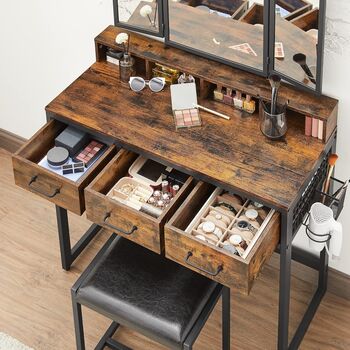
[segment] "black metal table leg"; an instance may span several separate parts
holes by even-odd
[[[290,291],[291,271],[292,249],[292,238],[291,219],[287,213],[282,213],[281,218],[281,231],[280,254],[280,266],[279,289],[279,312],[278,335],[278,350],[288,350],[289,313],[290,303]]]
[[[69,229],[67,210],[60,207],[56,205],[57,226],[58,230],[60,248],[62,268],[65,270],[69,270],[72,262],[71,259],[71,247]]]
[[[80,254],[97,234],[101,229],[100,225],[94,224],[89,228],[75,245],[71,248],[69,227],[68,216],[67,210],[56,205],[56,209],[57,223],[59,239],[61,258],[62,268],[67,271],[69,270],[73,262]]]

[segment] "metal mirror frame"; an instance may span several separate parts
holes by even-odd
[[[114,22],[115,26],[120,27],[127,29],[154,36],[159,37],[164,37],[164,10],[163,5],[164,7],[164,1],[162,0],[157,0],[158,2],[158,32],[150,30],[147,30],[146,28],[128,24],[119,20],[119,11],[118,0],[113,0]]]
[[[268,59],[269,47],[269,39],[270,35],[269,28],[270,4],[270,0],[264,0],[264,28],[263,41],[264,39],[263,48],[263,55],[262,70],[256,69],[250,66],[245,65],[238,62],[228,60],[206,52],[196,49],[187,46],[170,40],[170,34],[169,7],[169,0],[163,0],[164,2],[163,8],[164,12],[164,30],[165,44],[169,46],[177,48],[191,53],[217,62],[225,64],[229,66],[243,70],[257,75],[266,77],[268,75],[269,57]]]
[[[275,23],[276,25],[275,16],[276,16],[275,7],[277,3],[277,0],[272,0],[271,3],[269,17],[269,26],[270,30],[269,41],[269,57],[270,57],[268,70],[270,74],[278,74],[282,79],[304,91],[312,92],[318,95],[322,95],[323,70],[324,52],[325,30],[326,0],[319,0],[319,7],[318,30],[317,55],[316,68],[316,85],[315,89],[311,88],[300,82],[276,70],[275,69]]]

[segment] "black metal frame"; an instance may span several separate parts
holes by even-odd
[[[317,47],[316,80],[316,84],[315,89],[311,88],[284,74],[280,72],[275,70],[275,27],[275,18],[276,14],[275,11],[275,7],[277,3],[277,0],[272,0],[271,3],[269,19],[270,32],[269,37],[269,51],[270,63],[269,72],[280,75],[284,80],[298,87],[303,90],[315,93],[321,96],[322,90],[323,71],[324,51],[325,27],[326,0],[320,0],[318,24],[318,40]]]
[[[298,200],[302,197],[302,192],[295,202],[291,210],[282,212],[281,215],[281,240],[277,251],[280,255],[280,269],[279,292],[279,311],[278,334],[278,350],[294,350],[298,349],[307,330],[318,308],[327,289],[328,271],[328,256],[325,247],[320,254],[319,258],[312,254],[292,246],[295,235],[302,224],[301,221],[297,227],[293,227],[293,208],[298,204]],[[318,271],[318,285],[316,291],[307,308],[305,313],[294,335],[289,343],[289,320],[290,298],[291,266],[292,259],[302,264]],[[336,132],[327,145],[324,156],[327,157],[329,152],[335,153],[336,145]],[[322,163],[322,158],[316,166],[315,171]],[[303,190],[308,186],[308,181],[304,186]]]
[[[179,349],[192,350],[192,347],[199,335],[206,322],[221,296],[222,296],[222,350],[230,350],[230,289],[222,285],[218,284],[184,341],[179,347]],[[119,236],[112,234],[105,244],[79,278],[71,289],[71,294],[73,313],[76,341],[76,350],[85,350],[85,345],[83,324],[82,307],[83,306],[89,307],[89,305],[80,304],[77,300],[77,293],[82,283],[94,270],[98,265],[102,256],[107,252],[113,242],[113,241],[120,238]],[[114,339],[111,339],[121,324],[113,321],[96,346],[94,350],[102,350],[107,346],[112,349],[119,350],[132,350]]]
[[[75,245],[71,249],[70,234],[69,228],[68,215],[67,210],[56,205],[56,212],[58,233],[59,239],[61,259],[62,268],[67,271],[70,270],[71,265],[74,261],[100,231],[102,227],[96,224],[92,224]]]
[[[266,77],[268,75],[269,59],[268,55],[269,49],[268,45],[270,34],[268,25],[264,25],[264,30],[263,39],[264,43],[263,48],[263,55],[262,70],[256,69],[246,65],[237,62],[231,61],[209,53],[175,42],[170,39],[170,28],[169,7],[168,5],[170,0],[164,0],[164,32],[165,44],[191,53],[196,55],[222,63],[257,75]],[[268,23],[269,16],[270,0],[264,0],[264,23]]]
[[[119,20],[119,15],[118,0],[113,0],[114,20],[115,26],[121,27],[124,28],[142,33],[147,34],[158,37],[163,37],[164,35],[164,19],[163,12],[164,14],[163,5],[163,0],[157,0],[158,2],[158,25],[159,29],[158,33],[157,31],[148,30],[142,27],[138,27],[133,25],[130,25],[126,23]]]

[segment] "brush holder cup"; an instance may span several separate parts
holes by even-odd
[[[277,104],[275,115],[271,113],[271,103],[266,103],[260,100],[260,106],[259,110],[260,118],[260,127],[261,131],[266,137],[270,139],[275,140],[282,138],[287,132],[287,127],[286,110],[287,104],[283,105]]]
[[[120,81],[126,83],[128,83],[131,77],[135,75],[135,60],[128,54],[124,54],[122,58],[120,59],[119,64]]]

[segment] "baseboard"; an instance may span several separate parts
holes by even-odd
[[[0,148],[2,148],[6,150],[11,153],[15,153],[24,143],[26,139],[10,132],[3,129],[0,129]]]
[[[334,294],[347,300],[350,300],[350,276],[339,271],[331,268],[329,268],[328,291]],[[24,138],[19,136],[5,130],[0,129],[0,147],[12,153],[16,152],[23,144],[27,140]],[[315,271],[299,263],[293,261],[292,266],[292,275],[301,280],[312,283],[316,286],[317,284],[317,275]],[[275,253],[270,260],[269,265],[279,270],[279,255]]]
[[[346,274],[332,268],[329,268],[328,277],[328,291],[340,297],[350,301],[350,276]],[[313,284],[316,288],[318,281],[318,275],[316,270],[310,268],[297,262],[293,261],[292,264],[292,275],[297,278],[301,280]],[[274,268],[279,269],[279,254],[274,253],[270,260],[268,264]]]

